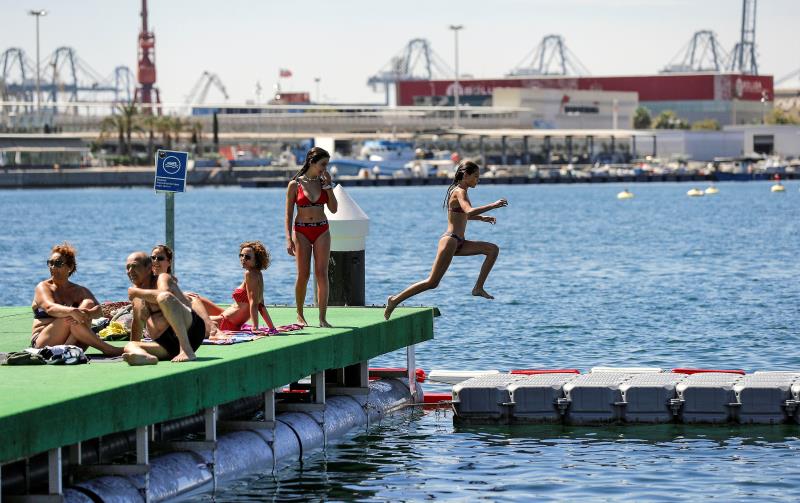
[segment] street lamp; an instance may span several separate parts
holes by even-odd
[[[39,18],[47,15],[47,11],[43,9],[35,9],[28,12],[29,15],[35,16],[36,20],[36,98],[37,120],[40,125],[41,123],[40,96],[40,59],[39,36]]]
[[[459,81],[459,62],[458,39],[458,32],[463,29],[463,25],[450,25],[449,29],[453,30],[455,45],[454,43],[455,59],[455,77],[453,89],[454,91],[454,104],[455,108],[454,115],[454,128],[457,128],[459,124],[459,114],[460,116],[459,101],[460,88]]]
[[[318,105],[320,102],[320,83],[321,79],[320,77],[316,77],[315,76],[314,81],[316,85],[316,99]]]

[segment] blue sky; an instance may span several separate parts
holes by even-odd
[[[524,58],[545,34],[561,34],[570,48],[594,76],[654,73],[673,59],[697,29],[713,29],[728,51],[738,39],[741,10],[740,0],[491,0],[405,0],[401,2],[354,0],[322,1],[150,0],[150,27],[155,30],[158,80],[163,102],[182,102],[204,69],[219,74],[234,102],[254,99],[257,80],[267,93],[276,81],[279,68],[291,68],[293,77],[284,81],[284,90],[315,92],[314,78],[319,76],[322,97],[338,102],[381,101],[382,93],[372,93],[365,80],[387,63],[411,38],[427,38],[437,54],[453,66],[453,37],[448,24],[464,24],[460,37],[460,71],[480,77],[501,77]],[[17,45],[35,58],[34,19],[25,13],[32,8],[44,8],[50,12],[41,22],[42,58],[61,45],[74,47],[81,58],[105,76],[121,63],[135,69],[139,0],[0,0],[0,50]],[[782,76],[800,67],[797,32],[800,21],[800,0],[762,0],[758,2],[757,37],[761,73]],[[221,101],[221,95],[211,90],[207,101]]]

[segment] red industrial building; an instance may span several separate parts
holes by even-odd
[[[535,88],[606,91],[633,91],[638,93],[640,105],[648,108],[653,116],[665,110],[672,110],[680,117],[692,122],[705,119],[716,119],[721,125],[761,122],[763,115],[772,104],[773,96],[773,77],[730,73],[677,73],[639,76],[625,76],[579,77],[557,76],[511,77],[495,79],[461,79],[459,97],[460,104],[474,106],[487,106],[492,104],[492,93],[495,88]],[[454,80],[407,80],[396,83],[396,103],[401,106],[452,105],[454,101]]]

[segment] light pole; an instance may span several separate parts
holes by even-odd
[[[39,35],[39,18],[47,15],[47,11],[43,9],[35,9],[28,12],[29,15],[35,16],[36,20],[36,95],[37,125],[41,125],[40,95],[40,58]]]
[[[320,102],[320,84],[321,78],[319,77],[315,77],[314,80],[316,87],[316,99],[318,105]]]
[[[458,39],[458,32],[463,29],[463,25],[450,25],[449,29],[453,30],[455,45],[454,43],[455,61],[455,77],[453,89],[454,93],[454,128],[459,127],[459,114],[460,116],[459,101],[460,88],[459,81],[459,62]]]

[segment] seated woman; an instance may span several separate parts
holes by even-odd
[[[172,275],[172,269],[173,251],[169,246],[162,244],[158,244],[151,250],[152,272],[157,278],[161,273],[166,273]],[[177,279],[173,275],[172,278],[177,283]]]
[[[263,293],[264,287],[262,271],[268,268],[270,264],[270,254],[260,241],[241,242],[239,257],[242,268],[245,270],[243,282],[233,291],[232,298],[236,303],[225,309],[221,308],[208,299],[195,294],[188,294],[201,302],[208,314],[210,319],[219,330],[225,330],[238,331],[249,320],[253,330],[259,328],[259,312],[272,332],[276,330],[263,302]]]
[[[123,352],[123,348],[110,345],[99,338],[91,329],[91,319],[102,317],[102,310],[98,301],[87,288],[71,282],[69,278],[77,271],[75,248],[67,243],[53,246],[47,263],[51,277],[41,282],[36,286],[32,306],[34,317],[32,332],[31,347],[38,348],[66,344],[75,345],[85,349],[90,346],[109,356],[120,356]]]

